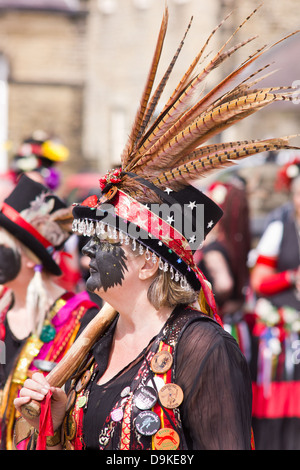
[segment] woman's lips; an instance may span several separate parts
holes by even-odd
[[[98,271],[95,267],[90,264],[89,267],[90,272],[98,272]]]

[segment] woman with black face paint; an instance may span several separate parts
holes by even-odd
[[[26,378],[31,376],[35,370],[46,374],[56,365],[72,343],[80,325],[81,318],[87,320],[99,310],[85,292],[77,295],[65,291],[56,281],[61,273],[59,266],[59,254],[64,242],[69,236],[69,229],[66,223],[67,209],[63,202],[49,192],[47,188],[23,175],[18,185],[4,201],[0,214],[0,283],[2,287],[2,295],[0,299],[0,330],[1,352],[0,377],[0,416],[1,428],[0,437],[2,449],[12,449],[14,427],[17,417],[13,402]]]
[[[89,265],[90,272],[90,276],[87,280],[86,286],[89,291],[94,292],[102,287],[105,291],[117,284],[121,285],[124,278],[124,271],[127,270],[126,263],[126,256],[124,251],[122,248],[120,243],[114,243],[112,244],[105,240],[100,240],[97,238],[92,238],[82,250],[84,254],[90,257],[91,261]]]
[[[20,254],[12,248],[4,245],[0,245],[0,257],[1,261],[0,272],[0,284],[2,285],[7,283],[15,278],[18,274],[20,270],[21,265]]]
[[[235,78],[264,52],[254,53],[223,81],[205,95],[203,79],[233,53],[234,47],[226,51],[227,41],[203,71],[195,73],[209,38],[156,118],[154,112],[184,41],[179,46],[156,90],[152,91],[168,23],[168,11],[166,7],[150,70],[133,126],[121,157],[121,167],[110,171],[100,181],[101,194],[91,196],[73,208],[73,231],[91,238],[84,251],[90,258],[90,276],[86,284],[118,313],[105,331],[95,331],[93,339],[83,335],[76,344],[87,344],[88,354],[72,376],[64,391],[38,373],[26,382],[14,404],[33,427],[31,448],[44,449],[158,450],[248,449],[253,447],[251,440],[251,380],[246,360],[234,338],[225,331],[218,315],[211,287],[195,263],[194,254],[223,214],[220,207],[191,184],[210,170],[230,164],[232,160],[274,148],[289,147],[288,139],[277,139],[209,144],[209,140],[236,122],[275,100],[269,89],[253,90],[243,81],[237,87]],[[24,412],[32,398],[41,402],[41,418],[47,415],[47,422]],[[287,99],[284,91],[276,94],[276,99]],[[64,371],[63,384],[70,376]],[[52,443],[46,440],[47,433],[51,435]],[[236,44],[236,50],[248,42]],[[66,356],[71,366],[72,354]],[[242,24],[250,20],[255,11]]]
[[[189,283],[199,282],[192,272],[180,265],[178,254],[174,258],[180,267],[180,271],[162,257],[163,243],[153,244],[153,239],[137,240],[129,237],[130,225],[127,233],[95,220],[90,240],[83,249],[83,253],[90,257],[90,274],[86,287],[112,306],[118,313],[106,332],[96,343],[70,382],[66,384],[67,396],[62,389],[50,386],[45,377],[38,374],[26,381],[15,404],[19,411],[31,398],[40,401],[51,392],[51,411],[56,445],[46,445],[47,449],[155,450],[198,449],[251,449],[251,382],[246,362],[236,342],[209,313],[209,308],[203,297],[198,298],[202,303],[200,313],[197,292]],[[92,214],[97,215],[88,205],[89,200],[74,208],[75,226],[87,234]],[[217,220],[221,213],[200,191],[190,188],[179,197],[196,198],[210,206],[209,217]],[[31,448],[39,448],[40,434],[32,433]],[[39,418],[28,420],[33,429],[39,429]],[[212,399],[217,390],[222,390],[222,399]],[[153,228],[157,219],[151,212]],[[114,202],[121,211],[120,200]],[[147,210],[142,204],[139,211]],[[89,220],[82,216],[89,213]],[[212,301],[207,290],[208,302]],[[128,204],[131,197],[126,196]]]

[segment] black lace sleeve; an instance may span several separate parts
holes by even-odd
[[[193,322],[183,334],[178,346],[176,357],[177,362],[176,373],[176,381],[182,388],[184,392],[184,400],[181,406],[181,416],[189,448],[198,450],[207,449],[250,449],[251,435],[251,412],[252,402],[251,381],[246,361],[233,337],[209,320]]]

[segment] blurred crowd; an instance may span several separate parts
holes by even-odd
[[[300,402],[297,397],[300,390],[300,269],[300,155],[290,159],[283,165],[277,165],[277,173],[274,183],[274,191],[288,193],[288,201],[266,215],[259,233],[253,233],[252,215],[249,206],[249,181],[237,171],[227,172],[204,189],[208,194],[224,211],[223,218],[206,239],[204,245],[195,255],[198,266],[212,285],[220,315],[225,329],[235,337],[248,362],[253,381],[253,432],[256,449],[300,449]],[[0,255],[6,263],[5,273],[0,264],[0,394],[1,448],[13,448],[13,423],[19,417],[11,411],[12,402],[22,382],[20,371],[20,358],[27,359],[26,375],[36,368],[47,373],[59,360],[63,343],[66,351],[83,324],[82,315],[88,321],[101,308],[101,300],[84,290],[89,268],[81,251],[87,238],[71,234],[68,208],[74,201],[68,196],[57,209],[39,197],[43,186],[55,194],[61,184],[59,166],[69,158],[68,149],[59,141],[50,137],[40,130],[24,140],[11,162],[9,171],[0,178],[0,202],[14,207],[14,214],[6,214],[11,223],[0,220]],[[37,253],[35,245],[25,241],[24,233],[28,231],[27,222],[34,226],[46,248],[43,266],[47,265],[47,240],[56,250],[56,265],[42,276],[36,258],[41,259],[41,252]],[[77,311],[84,306],[84,311],[74,320],[63,311],[65,317],[58,344],[49,322],[49,303],[54,298],[60,298],[62,303],[52,315],[56,315],[72,301],[72,308]],[[35,224],[37,208],[34,217],[26,209],[26,198],[31,211],[33,201],[38,201],[39,224]],[[49,240],[49,219],[52,227],[62,237],[55,243]],[[41,312],[38,318],[27,313],[31,301],[31,306],[39,306]],[[37,335],[44,341],[34,343],[35,353],[29,353],[27,349]],[[18,218],[20,214],[25,220],[22,233],[18,235]],[[86,186],[82,200],[97,189]],[[23,180],[23,190],[16,189]],[[43,294],[34,298],[36,290]],[[23,268],[26,259],[27,274]]]
[[[273,191],[283,191],[288,197],[287,201],[273,210],[265,216],[261,233],[252,233],[247,181],[236,175],[225,181],[215,181],[208,189],[210,196],[224,209],[224,216],[199,253],[199,265],[212,284],[224,326],[236,339],[248,362],[252,376],[253,390],[253,401],[252,424],[256,449],[269,450],[285,450],[300,449],[299,418],[299,383],[300,281],[300,157],[294,156],[284,165],[278,165]]]

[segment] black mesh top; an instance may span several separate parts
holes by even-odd
[[[251,381],[246,361],[233,337],[226,332],[217,323],[200,319],[187,327],[183,333],[177,346],[176,361],[175,382],[183,389],[184,399],[180,407],[180,412],[184,433],[188,448],[193,450],[216,449],[250,449],[251,443],[251,410],[252,402]],[[88,449],[99,449],[99,435],[110,412],[120,396],[121,391],[130,384],[137,374],[145,355],[150,348],[155,338],[149,344],[145,350],[131,363],[121,371],[112,379],[103,385],[97,385],[98,380],[105,370],[115,327],[115,322],[106,334],[96,345],[93,352],[99,368],[97,375],[90,386],[89,396],[83,422],[84,440]]]

